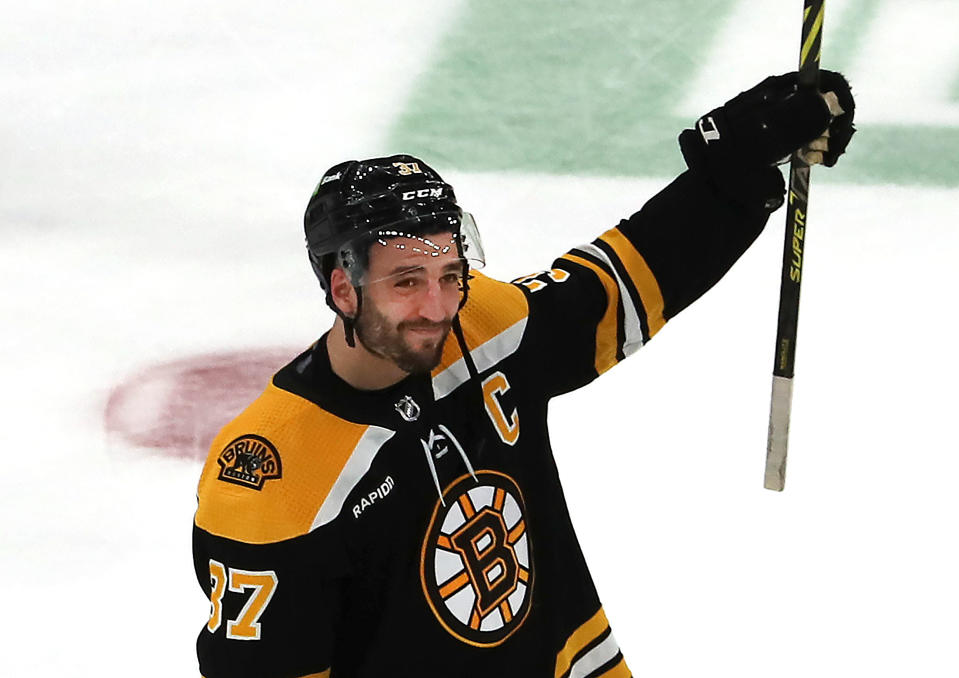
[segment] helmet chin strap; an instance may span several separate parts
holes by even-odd
[[[347,345],[351,348],[355,348],[355,344],[354,327],[352,319],[344,319],[344,330],[345,338]]]
[[[325,293],[326,303],[343,322],[345,339],[347,344],[350,348],[355,348],[355,320],[360,314],[362,306],[362,288],[358,286],[354,288],[357,301],[356,309],[354,315],[350,316],[340,309],[333,300],[330,286],[326,286]]]
[[[346,316],[345,313],[338,313],[343,320],[346,344],[351,348],[355,348],[355,319],[359,317],[362,306],[362,287],[356,287],[355,290],[357,301],[355,315],[351,317]]]

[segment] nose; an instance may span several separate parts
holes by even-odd
[[[443,288],[439,281],[435,280],[430,280],[426,293],[420,297],[420,302],[419,313],[421,317],[432,322],[441,322],[447,320],[451,314],[449,307],[448,293]]]

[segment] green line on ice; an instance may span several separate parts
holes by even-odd
[[[500,170],[582,175],[669,176],[684,168],[676,141],[678,133],[693,122],[673,115],[675,104],[687,89],[713,37],[736,0],[676,0],[668,3],[639,0],[611,0],[599,4],[582,0],[473,0],[465,4],[461,16],[442,41],[434,62],[424,71],[389,134],[390,148],[422,155],[438,165],[467,170]],[[959,127],[862,126],[849,153],[832,173],[834,179],[851,182],[959,186]],[[826,64],[842,69],[851,63],[857,34],[876,12],[877,0],[855,0],[827,31]]]

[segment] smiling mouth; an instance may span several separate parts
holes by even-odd
[[[408,328],[409,331],[415,334],[419,334],[427,336],[438,336],[446,333],[446,328],[442,327],[422,327],[418,328]]]
[[[419,339],[436,340],[443,338],[450,331],[450,327],[444,324],[421,326],[414,326],[405,328],[412,336]]]

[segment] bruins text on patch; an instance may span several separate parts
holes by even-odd
[[[235,439],[226,446],[216,460],[221,468],[217,479],[254,489],[261,490],[265,481],[280,478],[282,473],[280,457],[274,445],[268,439],[252,434],[246,434]]]
[[[532,549],[526,529],[526,510],[521,492],[513,479],[496,471],[476,471],[476,479],[464,475],[447,488],[437,505],[425,538],[421,558],[421,580],[427,600],[440,624],[458,640],[477,647],[491,647],[500,644],[523,624],[531,605],[533,581]]]

